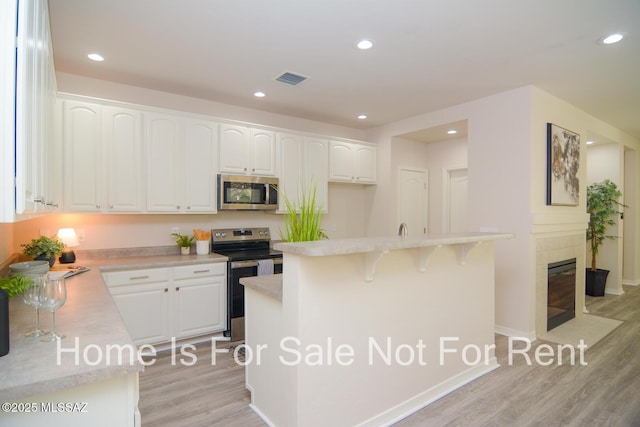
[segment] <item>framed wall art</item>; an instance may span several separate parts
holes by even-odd
[[[551,123],[547,123],[547,205],[572,206],[577,206],[579,202],[579,182],[578,173],[580,157],[580,136],[576,133],[563,128]]]

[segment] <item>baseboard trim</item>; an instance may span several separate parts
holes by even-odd
[[[270,419],[263,413],[252,403],[250,403],[249,406],[267,426],[272,427],[276,427],[276,425],[272,423]]]
[[[500,366],[497,362],[497,358],[493,357],[485,364],[477,365],[415,396],[376,416],[356,426],[390,426],[409,416],[448,394],[476,379],[496,369]]]
[[[633,280],[627,279],[623,279],[622,283],[623,285],[634,286],[639,286],[640,284],[640,279]]]
[[[499,325],[495,325],[494,329],[495,333],[509,337],[518,338],[526,338],[532,342],[536,340],[537,338],[535,331],[525,332],[513,329],[503,326]]]

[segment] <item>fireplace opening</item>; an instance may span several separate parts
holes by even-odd
[[[575,258],[548,264],[548,287],[547,310],[547,332],[575,317],[575,300],[576,278],[576,259]]]

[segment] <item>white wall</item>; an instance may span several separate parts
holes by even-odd
[[[531,88],[524,87],[465,104],[410,118],[373,130],[367,139],[378,144],[378,168],[380,174],[389,173],[392,168],[390,160],[395,136],[460,120],[468,119],[468,135],[467,142],[469,181],[468,220],[469,230],[492,229],[516,234],[516,239],[496,243],[496,323],[520,331],[529,331],[533,329],[533,310],[529,308],[533,303],[533,295],[528,258],[530,249],[528,235],[530,228],[529,188],[530,180],[530,120]],[[370,229],[379,229],[394,233],[395,189],[391,182],[380,179],[372,202],[374,215],[370,224]]]
[[[625,154],[625,163],[624,167],[625,183],[623,196],[624,202],[627,206],[624,210],[624,220],[623,261],[623,284],[632,285],[640,285],[640,246],[636,245],[635,238],[640,239],[640,220],[639,216],[640,194],[640,171],[638,167],[637,150],[626,149]]]
[[[443,233],[443,169],[455,167],[467,167],[468,156],[467,139],[463,138],[426,143],[398,138],[394,138],[392,143],[391,178],[393,185],[397,190],[397,170],[401,167],[413,167],[428,170],[428,226],[429,233]]]
[[[585,203],[586,185],[585,136],[592,131],[637,150],[640,142],[569,104],[537,88],[529,86],[505,92],[465,104],[405,119],[370,131],[366,139],[378,143],[378,170],[381,176],[392,176],[392,157],[394,136],[461,120],[468,120],[469,230],[492,229],[516,234],[515,240],[496,243],[496,325],[503,333],[536,337],[536,242],[537,238],[584,236],[587,220]],[[580,203],[577,207],[546,206],[546,125],[549,121],[581,134],[582,154],[579,174],[580,184]],[[371,203],[373,207],[368,233],[373,235],[373,230],[385,230],[389,234],[395,232],[395,182],[380,179]],[[640,240],[636,234],[634,239],[636,248]]]

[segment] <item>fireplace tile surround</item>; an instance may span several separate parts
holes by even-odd
[[[553,235],[544,235],[533,236],[535,243],[535,258],[536,262],[535,275],[535,330],[537,338],[544,338],[547,332],[547,306],[548,264],[574,258],[576,259],[576,318],[586,312],[585,305],[585,294],[584,290],[586,242],[584,232]]]

